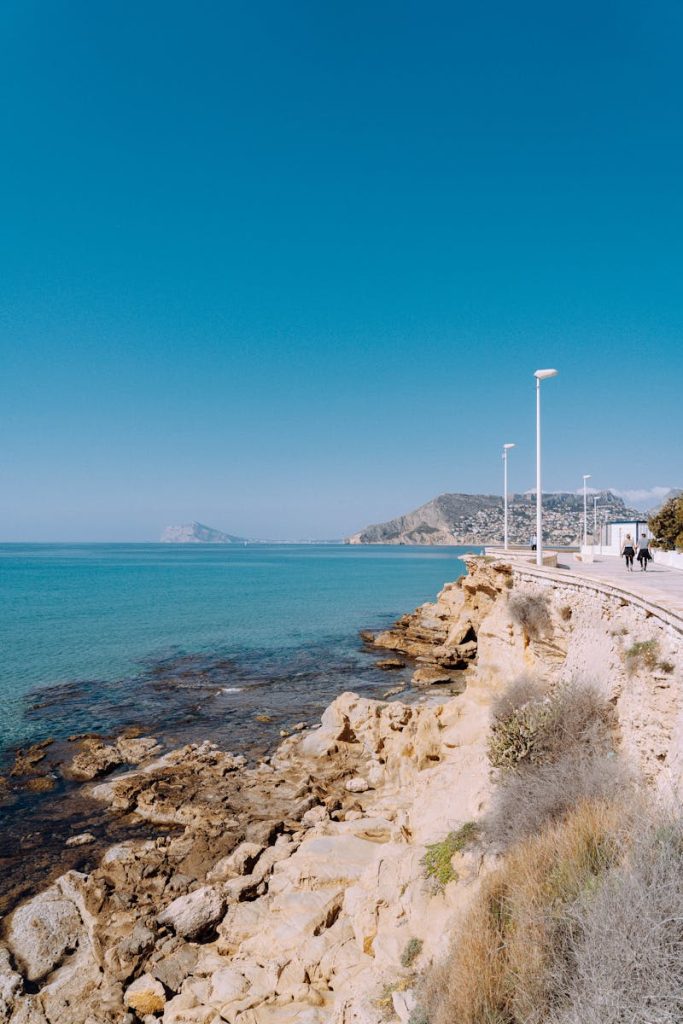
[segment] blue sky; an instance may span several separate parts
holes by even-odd
[[[3,158],[0,162],[0,539],[156,539],[163,525],[197,519],[235,533],[271,537],[335,537],[407,510],[443,491],[500,491],[502,441],[518,443],[510,464],[513,489],[534,486],[534,368],[556,365],[561,375],[544,386],[545,487],[576,489],[587,471],[596,485],[626,489],[683,484],[680,455],[683,354],[683,87],[680,68],[683,10],[678,4],[417,3],[101,2],[6,0],[0,9],[0,73]]]

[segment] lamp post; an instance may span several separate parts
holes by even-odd
[[[598,499],[597,495],[594,495],[594,515],[593,519],[594,521],[593,538],[593,542],[594,548],[596,543],[597,529],[597,513],[598,507],[604,507],[602,506],[598,506]],[[602,544],[602,540],[600,536],[600,554],[601,552]]]
[[[503,445],[502,457],[504,465],[504,550],[508,551],[508,454],[509,450],[515,447],[515,443],[507,443]]]
[[[597,532],[597,496],[594,495],[594,506],[593,529],[593,542],[595,545],[595,540]]]
[[[583,491],[584,513],[583,547],[587,547],[587,480],[591,478],[591,474],[583,474]]]
[[[536,509],[536,566],[543,566],[542,503],[541,460],[541,432],[540,391],[541,381],[556,376],[559,372],[555,369],[541,369],[534,372],[536,380]]]

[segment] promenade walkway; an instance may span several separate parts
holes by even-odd
[[[613,556],[597,556],[593,563],[583,563],[574,561],[572,556],[560,555],[557,566],[567,567],[572,574],[608,584],[669,609],[673,612],[683,616],[683,571],[657,564],[655,552],[655,560],[649,563],[648,571],[642,572],[636,561],[633,573],[626,571],[624,559]]]

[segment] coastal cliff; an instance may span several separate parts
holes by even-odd
[[[501,861],[501,846],[477,837],[494,795],[491,761],[492,710],[511,681],[526,674],[549,691],[589,678],[610,710],[610,740],[651,789],[679,789],[683,743],[679,668],[683,653],[682,625],[606,590],[582,587],[576,580],[494,560],[467,558],[468,574],[372,640],[378,648],[397,651],[414,660],[418,685],[426,688],[416,703],[376,701],[345,692],[327,708],[317,728],[293,730],[273,756],[254,766],[208,743],[188,746],[159,757],[154,750],[133,770],[90,785],[91,798],[149,827],[149,837],[114,845],[91,871],[68,871],[4,920],[0,960],[0,1022],[15,1024],[153,1024],[291,1024],[372,1024],[416,1020],[420,978],[444,957],[449,943]]]

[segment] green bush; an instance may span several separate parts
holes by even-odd
[[[460,852],[479,835],[479,827],[474,822],[467,822],[458,830],[450,833],[440,842],[427,845],[423,861],[426,877],[432,880],[437,889],[443,889],[448,883],[457,879],[457,874],[452,865],[451,860],[455,853]]]
[[[648,524],[656,545],[666,550],[683,549],[683,495],[669,499],[659,511],[650,517]]]
[[[659,652],[659,646],[657,640],[653,639],[647,641],[635,642],[625,653],[626,666],[629,672],[635,672],[643,668],[653,670],[657,667]]]
[[[413,937],[408,940],[401,956],[401,965],[405,968],[410,968],[417,957],[420,953],[423,947],[423,940]]]

